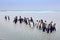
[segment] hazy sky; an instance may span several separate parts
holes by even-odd
[[[17,9],[22,10],[60,10],[60,0],[0,0],[0,10],[3,9],[16,9],[19,10]]]

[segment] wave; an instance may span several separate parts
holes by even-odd
[[[19,12],[30,13],[60,13],[60,10],[51,10],[53,11],[47,10],[0,10],[0,12]]]

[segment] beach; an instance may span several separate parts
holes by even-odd
[[[0,10],[0,40],[60,40],[60,25],[59,21],[60,23],[60,17],[59,19],[60,16],[60,12],[56,11],[58,12],[54,11],[7,11],[1,12]],[[19,22],[16,24],[13,23],[14,17],[17,16],[18,16],[19,19],[19,16],[22,16],[22,18],[26,17],[30,18],[28,17],[32,17],[35,23],[37,21],[35,20],[40,20],[41,19],[45,20],[49,23],[52,21],[57,24],[56,27],[56,31],[55,31],[51,33],[42,32],[42,30],[38,30],[36,27],[32,28],[29,27],[29,25],[25,25],[24,23],[20,24]],[[4,18],[5,15],[6,17],[6,15],[10,17],[10,22],[8,19],[7,22]]]

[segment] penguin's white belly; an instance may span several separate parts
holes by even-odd
[[[30,23],[31,27],[33,27],[33,23],[31,21]]]

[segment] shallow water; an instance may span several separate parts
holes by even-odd
[[[44,13],[40,12],[33,12],[35,11],[31,12],[27,11],[28,12],[24,11],[25,12],[21,11],[9,11],[7,12],[0,12],[0,40],[60,40],[60,26],[59,28],[60,24],[59,26],[60,18],[59,20],[60,14],[57,12],[46,12],[48,13],[42,12]],[[35,28],[30,28],[29,25],[25,25],[24,23],[20,24],[19,25],[19,21],[17,24],[15,24],[12,22],[14,17],[17,15],[19,18],[19,16],[26,17],[31,17],[32,16],[34,20],[34,23],[37,19],[41,20],[39,19],[47,20],[48,23],[53,20],[53,21],[57,23],[56,27],[57,31],[55,33],[55,31],[52,33],[47,34],[46,32],[42,32],[42,30],[39,30]],[[4,20],[4,17],[5,15],[9,15],[11,19],[12,20],[8,21]]]

